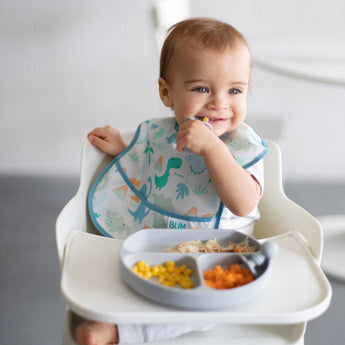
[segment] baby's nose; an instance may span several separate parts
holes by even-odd
[[[212,110],[223,110],[228,108],[229,106],[228,98],[222,95],[213,95],[213,96],[209,103],[208,104],[208,108]]]

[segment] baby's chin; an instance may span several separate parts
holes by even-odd
[[[228,126],[220,125],[213,125],[212,130],[216,136],[217,135],[219,137],[233,130],[232,126],[226,125]]]

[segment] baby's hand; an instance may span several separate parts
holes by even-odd
[[[95,129],[88,134],[88,139],[91,143],[104,152],[110,155],[115,157],[127,147],[121,136],[120,132],[116,129],[112,127],[107,125],[107,126]]]
[[[184,149],[188,149],[194,153],[200,155],[204,156],[220,139],[211,131],[209,127],[204,124],[203,121],[195,120],[188,120],[183,123],[179,126],[179,131],[176,137],[176,141],[177,145],[176,149],[180,152],[184,152]]]

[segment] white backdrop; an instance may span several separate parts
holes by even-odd
[[[1,80],[0,89],[0,174],[77,175],[79,171],[81,145],[88,131],[97,126],[111,124],[123,131],[133,129],[142,119],[169,115],[168,111],[160,103],[157,86],[158,72],[158,52],[155,40],[152,13],[153,0],[105,0],[91,1],[16,0],[0,2],[0,17]],[[248,121],[264,118],[284,121],[284,174],[288,180],[345,181],[344,137],[345,123],[345,87],[313,83],[281,76],[262,70],[254,65],[252,91],[249,100]],[[305,1],[245,0],[241,1],[227,0],[190,0],[190,16],[212,16],[227,21],[244,33],[250,43],[254,43],[256,38],[270,34],[279,35],[338,37],[345,38],[345,3],[341,0],[330,0],[326,2]]]

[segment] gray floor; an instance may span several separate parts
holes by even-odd
[[[61,338],[63,326],[64,308],[59,291],[59,285],[60,273],[56,251],[54,230],[56,217],[63,206],[77,191],[78,179],[9,177],[0,176],[0,229],[1,233],[0,254],[0,344],[9,345],[27,344],[25,345],[61,344]],[[343,283],[330,279],[333,289],[333,297],[330,308],[321,316],[308,324],[305,345],[343,345],[345,336],[344,324],[345,310],[345,291]],[[345,185],[321,185],[304,183],[306,184],[287,184],[286,189],[287,195],[306,209],[315,216],[331,213],[343,213],[345,209]]]

